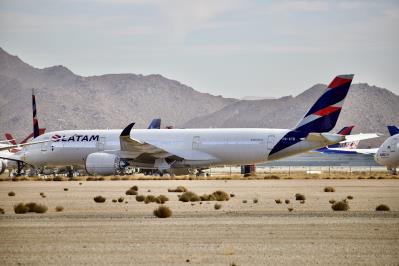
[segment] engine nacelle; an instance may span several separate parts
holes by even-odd
[[[91,175],[115,175],[120,170],[122,170],[120,166],[120,159],[117,155],[101,152],[97,152],[95,153],[89,154],[86,159],[86,161],[85,165],[87,173]]]
[[[0,160],[0,174],[4,173],[4,172],[7,168],[7,160],[1,159]]]

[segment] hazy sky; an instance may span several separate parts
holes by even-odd
[[[316,83],[328,83],[333,76],[344,73],[356,73],[355,82],[363,82],[387,88],[399,95],[399,1],[287,1],[207,0],[196,1],[182,0],[92,0],[39,1],[0,0],[0,47],[39,68],[62,64],[77,74],[86,76],[113,73],[160,74],[188,85],[200,91],[228,97],[296,95]]]

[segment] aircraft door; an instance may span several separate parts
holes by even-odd
[[[200,143],[200,137],[198,136],[194,136],[193,138],[192,145],[192,149],[199,149]]]
[[[45,142],[41,144],[41,151],[45,152],[46,150],[47,152],[48,147],[50,144],[50,142]],[[48,137],[44,140],[49,140],[49,137]]]
[[[105,150],[105,139],[107,138],[103,137],[100,137],[98,142],[97,143],[97,149],[98,151],[102,151]]]
[[[390,145],[390,150],[391,152],[395,152],[396,145],[395,141],[392,141]]]
[[[274,146],[275,138],[275,136],[273,135],[269,135],[267,139],[267,148],[268,150],[272,150]]]

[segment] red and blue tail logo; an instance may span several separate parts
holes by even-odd
[[[35,98],[34,91],[32,88],[32,103],[33,121],[33,137],[35,138],[39,136],[40,134],[38,121],[37,116],[36,103]]]
[[[319,133],[324,132],[328,132],[334,128],[338,119],[345,98],[349,90],[354,75],[342,75],[335,77],[333,81],[329,85],[326,90],[323,94],[310,109],[302,120],[298,124],[295,129],[295,130],[308,133],[312,132]]]

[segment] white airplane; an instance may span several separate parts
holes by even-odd
[[[224,165],[240,165],[258,163],[274,160],[320,148],[337,143],[345,139],[343,135],[327,133],[334,128],[354,75],[340,75],[333,80],[322,95],[310,109],[294,129],[235,128],[231,129],[139,129],[133,130],[134,122],[122,130],[68,130],[49,132],[34,139],[36,141],[46,141],[39,145],[24,146],[19,152],[9,156],[0,155],[0,158],[18,162],[19,166],[30,165],[37,167],[49,166],[60,167],[72,165],[80,165],[86,168],[88,174],[107,175],[116,174],[128,165],[148,169],[157,169],[161,173],[165,172],[176,173],[191,173],[191,169],[206,169],[211,166]]]

